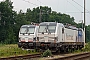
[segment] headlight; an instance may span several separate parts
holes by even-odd
[[[25,38],[19,38],[19,42],[24,42],[25,40]]]

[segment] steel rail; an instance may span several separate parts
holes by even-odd
[[[33,58],[40,57],[41,56],[41,52],[39,55],[39,53],[37,54],[33,54],[20,56],[14,56],[12,57],[0,58],[0,60],[11,60],[24,59]]]
[[[49,59],[50,60],[86,60],[88,57],[90,60],[90,52],[86,52],[86,53],[77,54],[70,56],[63,57],[59,58]]]

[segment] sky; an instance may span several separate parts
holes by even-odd
[[[26,12],[27,8],[30,8],[32,11],[32,9],[37,7],[40,6],[46,6],[51,7],[52,11],[54,11],[67,14],[70,15],[70,16],[75,18],[75,22],[80,23],[81,23],[82,19],[84,22],[84,12],[83,14],[84,10],[84,0],[10,0],[13,2],[14,10],[18,12],[19,10],[20,12],[20,9],[24,11],[22,12]],[[85,0],[86,4],[85,3],[86,7],[86,18],[85,22],[86,20],[86,25],[90,25],[90,19],[89,21],[90,17],[90,6],[89,8],[90,4],[90,0]],[[2,1],[4,0],[0,0],[1,1]]]

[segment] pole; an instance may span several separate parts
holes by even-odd
[[[82,30],[83,28],[83,19],[82,21]]]
[[[39,19],[39,23],[41,23],[41,7],[40,9],[40,14]]]
[[[84,1],[84,48],[85,46],[85,39],[86,41],[85,34],[85,22],[86,24],[85,19],[85,0]]]
[[[1,19],[1,11],[0,13],[0,21]]]

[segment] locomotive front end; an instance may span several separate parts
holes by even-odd
[[[38,38],[38,42],[40,43],[39,47],[41,47],[39,48],[45,50],[48,49],[53,49],[55,46],[56,40],[57,42],[57,37],[55,33],[56,33],[56,27],[57,23],[55,22],[42,22],[44,23],[40,23],[39,27]]]
[[[18,45],[20,48],[29,49],[34,49],[35,48],[36,36],[36,31],[37,29],[35,25],[24,25],[20,28],[19,35],[19,41]]]

